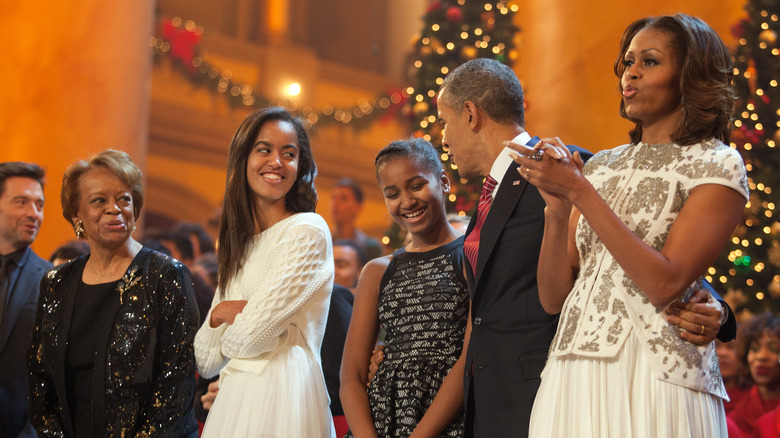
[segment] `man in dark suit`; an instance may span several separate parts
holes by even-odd
[[[0,438],[32,437],[37,436],[27,421],[27,377],[26,354],[30,345],[39,291],[40,279],[52,265],[35,254],[29,246],[35,239],[42,223],[44,202],[43,187],[44,172],[38,165],[22,162],[0,163],[0,338]]]
[[[447,148],[462,178],[487,177],[483,197],[490,200],[481,218],[482,201],[467,230],[464,248],[467,260],[465,269],[471,300],[470,319],[471,329],[464,374],[464,391],[467,437],[527,437],[531,410],[540,382],[540,374],[545,364],[549,347],[557,328],[558,315],[548,315],[540,305],[536,281],[537,266],[543,233],[545,203],[536,188],[518,175],[518,166],[509,155],[512,151],[503,145],[508,140],[531,147],[539,140],[524,131],[523,90],[513,70],[497,61],[488,59],[476,59],[463,64],[448,75],[441,87],[438,99],[439,118],[444,127],[442,143]],[[695,317],[694,321],[677,324],[698,334],[700,325],[719,327],[721,322],[720,305],[715,310],[707,309]],[[593,155],[581,148],[569,147],[586,159]],[[694,318],[690,308],[678,315],[683,319]],[[709,343],[717,330],[713,330],[712,335],[697,340]]]
[[[350,290],[343,286],[334,283],[328,317],[321,347],[321,362],[326,385],[331,402],[330,407],[333,416],[343,416],[344,412],[340,400],[339,392],[340,384],[340,368],[345,342],[353,307],[354,296]]]

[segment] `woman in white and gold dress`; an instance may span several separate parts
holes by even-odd
[[[745,168],[737,151],[727,147],[734,96],[731,86],[732,67],[728,51],[715,32],[699,19],[681,14],[635,21],[625,30],[615,68],[622,90],[621,115],[637,124],[631,132],[631,144],[598,153],[583,167],[578,155],[572,156],[558,139],[549,139],[533,150],[518,148],[521,175],[537,186],[547,202],[545,230],[538,271],[540,301],[548,313],[562,313],[532,413],[530,432],[531,437],[726,437],[726,422],[721,399],[726,397],[713,344],[699,347],[682,339],[677,328],[664,320],[664,309],[673,302],[687,299],[726,243],[741,216],[748,195]]]

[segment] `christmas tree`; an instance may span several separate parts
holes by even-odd
[[[447,73],[463,63],[476,58],[492,58],[509,65],[519,56],[514,43],[520,29],[513,24],[513,17],[518,7],[510,2],[469,0],[459,0],[451,3],[440,1],[430,5],[424,17],[423,31],[415,43],[410,66],[410,76],[414,78],[415,85],[407,88],[406,92],[410,96],[409,109],[414,135],[425,138],[441,149],[441,127],[437,120],[436,95]],[[474,211],[483,181],[472,181],[457,177],[457,167],[449,161],[445,150],[441,150],[441,157],[454,185],[449,198],[448,209],[462,215],[469,215]]]
[[[749,15],[732,28],[732,33],[739,39],[734,58],[734,84],[738,99],[735,116],[731,147],[738,149],[743,156],[749,179],[750,197],[742,220],[721,256],[709,271],[708,278],[716,289],[726,293],[727,300],[740,303],[750,311],[780,310],[780,225],[777,221],[780,204],[780,151],[777,146],[780,142],[780,90],[778,86],[780,59],[777,38],[780,31],[780,3],[776,0],[749,0],[745,9]]]

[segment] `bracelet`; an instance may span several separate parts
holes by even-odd
[[[728,306],[727,306],[722,302],[718,302],[721,306],[721,313],[720,324],[721,326],[727,322],[729,314]]]

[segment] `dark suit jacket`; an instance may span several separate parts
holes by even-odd
[[[7,308],[7,316],[0,330],[0,438],[23,436],[35,436],[34,431],[28,429],[31,434],[19,435],[27,421],[27,377],[26,354],[30,344],[39,292],[39,284],[42,277],[51,266],[49,262],[39,257],[28,246],[19,262],[19,266],[11,277],[9,287],[11,298]]]
[[[464,377],[464,395],[466,403],[466,436],[485,437],[527,437],[531,410],[540,382],[540,374],[545,364],[549,347],[557,328],[558,316],[546,314],[539,301],[536,279],[537,264],[543,235],[545,203],[537,189],[518,174],[516,164],[512,163],[497,190],[491,208],[482,228],[476,269],[472,269],[467,260],[467,281],[471,297],[472,329],[467,355]],[[580,152],[584,160],[593,155],[581,148],[569,147]],[[469,225],[466,234],[471,232],[476,221],[476,214]]]
[[[340,285],[334,284],[330,303],[330,307],[325,331],[321,348],[321,361],[327,389],[330,399],[330,408],[333,416],[344,415],[339,395],[340,380],[339,376],[346,335],[349,327],[354,299],[352,292]]]

